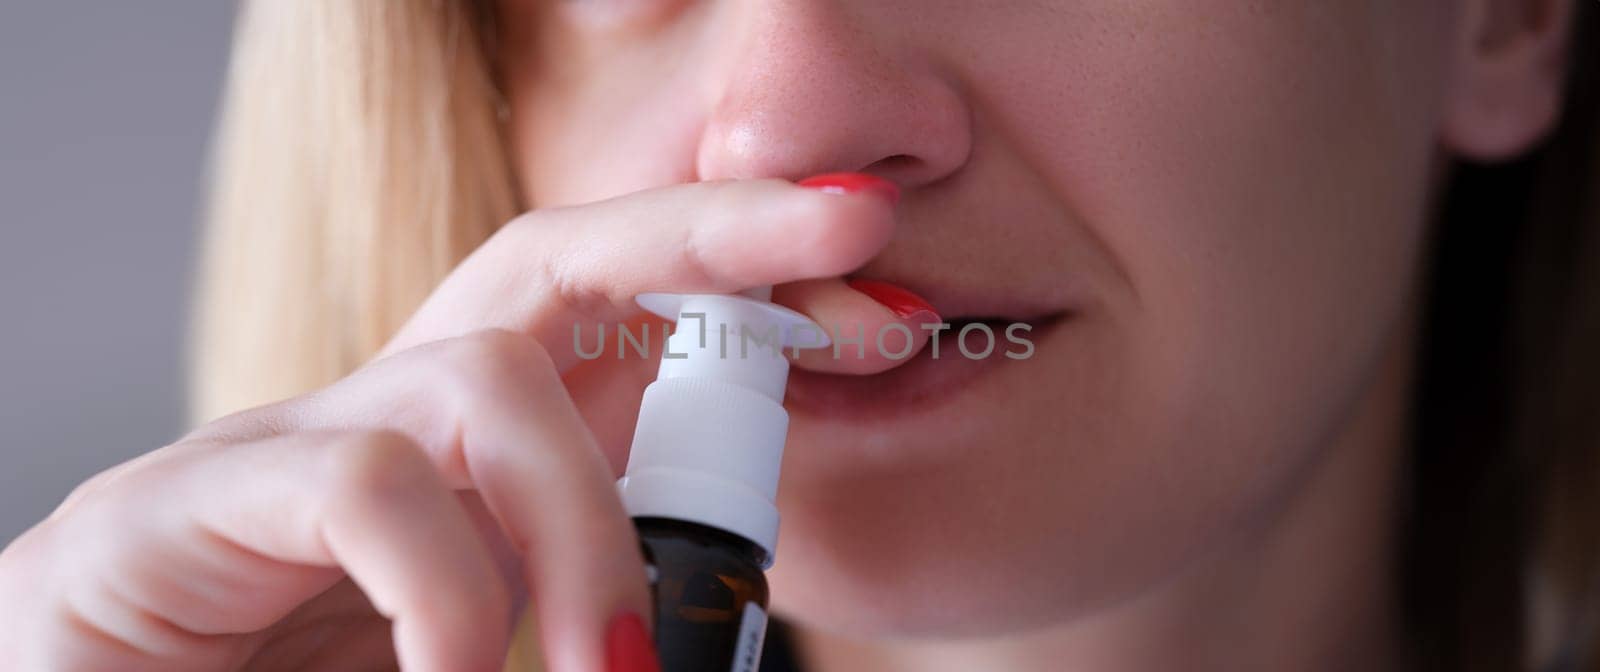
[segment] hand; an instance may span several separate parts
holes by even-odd
[[[605,629],[615,615],[632,611],[649,620],[650,602],[637,540],[613,484],[625,456],[600,444],[562,376],[581,362],[570,346],[574,323],[614,323],[637,313],[631,298],[644,291],[725,291],[843,274],[863,264],[886,244],[892,229],[892,203],[869,194],[832,195],[773,179],[673,185],[587,205],[537,210],[507,224],[450,275],[372,362],[325,389],[216,420],[167,446],[101,473],[77,488],[55,512],[0,552],[0,651],[22,670],[364,669],[395,659],[406,670],[500,670],[516,597],[524,583],[535,607],[542,647],[551,671],[604,670]]]

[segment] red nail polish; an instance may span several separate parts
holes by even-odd
[[[607,654],[607,669],[611,672],[660,672],[660,664],[652,642],[641,617],[637,613],[627,612],[613,618],[606,640]]]
[[[899,201],[899,189],[893,182],[877,176],[861,173],[830,173],[809,177],[796,184],[805,187],[818,189],[830,193],[854,194],[859,193],[871,193],[884,198],[893,204]]]
[[[897,316],[903,319],[921,313],[931,315],[934,321],[938,321],[938,314],[931,304],[919,296],[897,285],[881,281],[862,279],[849,279],[847,285],[863,293],[889,308]]]

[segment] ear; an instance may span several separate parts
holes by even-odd
[[[1441,138],[1448,149],[1465,158],[1488,161],[1512,158],[1530,148],[1554,127],[1563,104],[1567,46],[1577,2],[1593,0],[1464,0],[1466,9],[1455,57],[1454,80],[1446,105]]]

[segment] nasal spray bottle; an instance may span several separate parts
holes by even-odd
[[[636,299],[645,309],[677,324],[667,342],[656,380],[644,392],[626,473],[618,482],[621,497],[639,532],[655,601],[655,641],[663,672],[757,671],[767,622],[768,588],[763,572],[773,565],[779,520],[775,499],[788,419],[782,403],[789,366],[784,347],[822,347],[829,343],[822,329],[800,313],[770,303],[770,286],[735,294],[644,294]]]

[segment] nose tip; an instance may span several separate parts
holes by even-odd
[[[954,112],[928,109],[931,105],[915,111],[873,110],[857,101],[835,103],[838,109],[816,109],[829,102],[815,99],[838,95],[822,91],[810,102],[795,101],[783,109],[723,108],[707,126],[698,162],[701,179],[778,177],[793,180],[828,172],[864,172],[882,176],[904,187],[930,182],[955,170],[965,159],[968,151],[964,121],[958,121]]]
[[[871,172],[907,188],[932,181],[959,168],[970,150],[968,113],[963,100],[930,64],[915,62],[915,56],[889,54],[876,42],[885,41],[869,25],[847,25],[827,3],[766,3],[770,9],[746,20],[742,28],[755,33],[734,43],[748,46],[724,52],[729,67],[715,69],[726,79],[707,117],[696,161],[700,179],[780,177],[793,180],[824,172]]]

